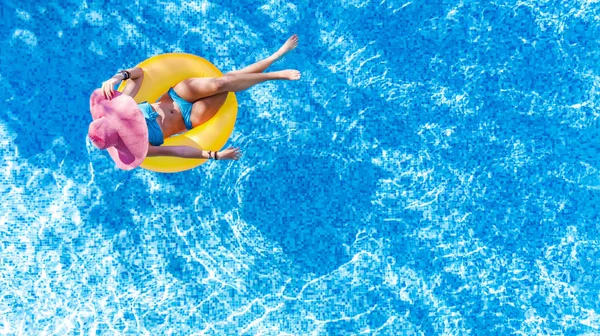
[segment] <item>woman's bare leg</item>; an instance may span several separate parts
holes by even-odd
[[[194,102],[192,107],[191,120],[193,127],[196,127],[204,123],[213,117],[223,105],[226,99],[228,94],[227,92],[223,92],[212,96],[203,98]]]
[[[180,97],[188,101],[194,101],[191,118],[193,127],[200,125],[212,118],[218,111],[224,103],[227,97],[229,91],[235,92],[244,90],[256,84],[269,80],[283,79],[292,80],[298,80],[301,74],[295,70],[287,70],[265,74],[262,76],[244,76],[250,74],[260,74],[264,71],[273,63],[290,51],[296,48],[298,41],[298,35],[292,35],[279,50],[267,58],[237,71],[230,72],[219,78],[192,78],[181,82],[173,88]]]
[[[190,102],[194,102],[200,99],[224,92],[236,92],[245,90],[257,84],[271,80],[298,80],[300,77],[300,72],[296,70],[284,70],[276,72],[262,73],[238,74],[229,74],[226,76],[215,78],[193,78],[187,79],[177,84],[174,88],[175,92],[183,99]]]
[[[298,36],[294,34],[281,46],[279,50],[267,58],[257,62],[239,70],[233,71],[225,74],[225,76],[237,74],[260,73],[264,71],[273,63],[279,59],[287,53],[295,49],[298,43]]]

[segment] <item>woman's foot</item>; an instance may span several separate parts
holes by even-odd
[[[273,54],[276,60],[282,57],[289,52],[293,50],[297,47],[298,43],[298,36],[295,34],[288,39],[278,51]]]
[[[274,72],[274,74],[277,74],[279,78],[283,79],[292,80],[296,80],[300,79],[301,75],[299,71],[297,70],[284,70],[280,71]]]

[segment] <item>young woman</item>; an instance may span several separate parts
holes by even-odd
[[[299,80],[300,72],[296,70],[284,70],[275,72],[263,73],[271,64],[296,47],[298,42],[298,36],[292,35],[279,50],[267,58],[237,71],[230,72],[219,78],[192,78],[184,80],[173,87],[156,102],[135,104],[133,99],[139,90],[144,74],[142,68],[133,68],[121,71],[103,83],[101,88],[93,93],[90,102],[92,115],[95,120],[91,123],[88,134],[94,145],[101,149],[107,149],[120,168],[131,169],[140,164],[145,156],[166,156],[223,160],[237,160],[241,154],[238,148],[231,147],[219,152],[206,151],[184,146],[160,146],[166,138],[193,128],[207,121],[216,114],[226,99],[228,92],[236,92],[245,90],[259,83],[271,80]],[[130,79],[121,94],[114,90],[115,85],[126,79]],[[147,137],[145,142],[140,140],[142,136]]]

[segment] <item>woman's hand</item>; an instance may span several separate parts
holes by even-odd
[[[112,99],[114,92],[114,86],[119,83],[122,79],[116,78],[117,74],[106,81],[102,83],[102,89],[104,93],[105,98],[108,99]]]
[[[219,160],[238,160],[241,155],[239,148],[234,147],[230,147],[226,149],[218,152],[217,155]]]

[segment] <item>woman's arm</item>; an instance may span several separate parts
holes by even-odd
[[[187,146],[149,146],[147,155],[148,157],[161,156],[167,156],[185,158],[204,159],[227,160],[238,160],[241,155],[239,148],[230,147],[222,151],[217,152],[215,151],[207,151]]]
[[[102,88],[104,92],[106,98],[112,99],[114,92],[114,86],[119,83],[123,80],[130,79],[127,83],[123,93],[128,95],[134,98],[138,91],[144,78],[144,73],[142,68],[134,67],[136,68],[132,68],[120,71],[102,84]]]

